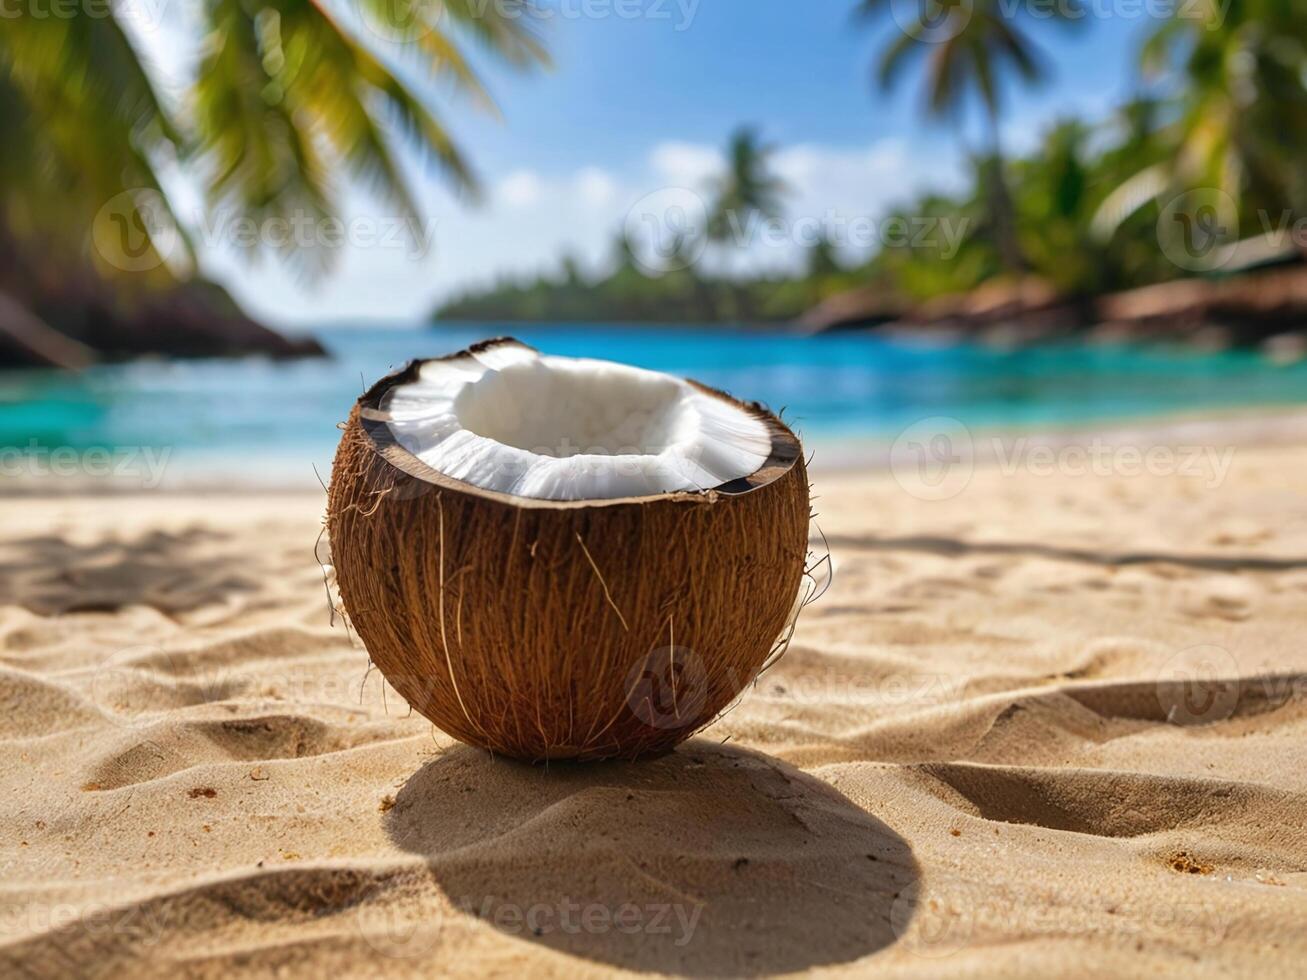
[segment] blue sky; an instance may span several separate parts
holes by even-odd
[[[540,25],[555,67],[522,75],[476,57],[500,111],[498,119],[436,85],[421,86],[481,174],[487,197],[475,208],[455,198],[439,175],[411,166],[429,224],[418,230],[431,249],[406,247],[384,227],[387,207],[350,190],[345,219],[374,233],[343,250],[333,274],[314,282],[299,282],[275,256],[250,264],[212,235],[203,262],[253,313],[276,323],[311,325],[343,320],[410,320],[424,316],[439,299],[504,273],[554,268],[563,250],[599,267],[633,203],[664,186],[699,188],[715,169],[728,133],[742,122],[754,124],[783,149],[777,163],[794,190],[790,209],[798,215],[880,215],[889,204],[930,186],[957,182],[961,137],[979,138],[975,118],[961,128],[929,121],[923,114],[919,75],[908,74],[901,87],[886,95],[872,84],[875,58],[897,29],[888,12],[870,22],[857,21],[847,0],[617,0],[641,16],[623,18],[609,0],[545,0],[557,15]],[[1101,118],[1135,89],[1138,39],[1156,24],[1127,3],[1097,1],[1076,28],[1028,17],[1019,20],[1042,50],[1053,80],[1033,93],[1007,86],[1006,141],[1013,147],[1030,146],[1046,123],[1062,114]],[[756,256],[760,264],[796,261],[797,248]]]

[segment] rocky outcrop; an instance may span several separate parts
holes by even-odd
[[[202,280],[171,286],[161,291],[124,295],[98,284],[90,289],[84,281],[70,283],[63,293],[29,290],[26,296],[0,292],[0,367],[44,366],[76,369],[100,360],[121,360],[144,356],[191,358],[259,355],[280,359],[326,355],[324,350],[314,338],[294,338],[277,333],[245,315],[221,285]]]
[[[10,296],[0,292],[0,365],[24,367],[52,367],[74,370],[83,368],[94,362],[96,356],[93,350],[53,329]]]
[[[1220,330],[1231,344],[1244,346],[1261,343],[1273,337],[1307,329],[1307,266],[1297,266],[1243,274],[1223,279],[1183,279],[1098,298],[1096,335],[1148,340],[1185,338]]]
[[[1018,278],[998,278],[985,283],[971,292],[937,297],[915,307],[904,316],[901,327],[919,331],[927,329],[978,337],[997,346],[1019,346],[1073,333],[1088,324],[1090,315],[1083,300],[1060,295],[1052,284],[1036,276],[1025,276]]]
[[[1061,296],[1049,283],[1034,277],[994,280],[968,293],[939,297],[904,310],[898,317],[887,318],[883,294],[867,287],[830,298],[802,320],[817,333],[832,329],[879,328],[892,333],[946,335],[1012,346],[1087,332],[1095,339],[1118,341],[1179,341],[1204,346],[1257,346],[1274,340],[1278,351],[1292,347],[1285,339],[1307,332],[1307,265],[1296,265],[1212,279],[1183,279],[1104,296],[1077,298]],[[826,311],[839,311],[837,318]]]
[[[0,223],[0,367],[44,366],[75,369],[97,361],[149,356],[193,358],[257,355],[279,358],[325,355],[325,351],[314,339],[285,337],[248,317],[223,287],[202,277],[179,282],[164,268],[150,275],[105,277],[89,262],[60,260],[66,249],[51,239],[16,240]]]
[[[65,335],[95,350],[102,359],[118,360],[151,355],[187,358],[261,355],[279,359],[325,355],[323,347],[311,338],[290,338],[274,331],[247,316],[220,285],[199,279],[164,290],[126,297],[101,293],[79,297],[72,303],[54,297],[34,304],[37,312]]]
[[[831,297],[800,320],[812,332],[880,328],[892,333],[942,335],[952,337],[982,337],[996,343],[1024,343],[1073,332],[1090,323],[1084,302],[1062,296],[1047,281],[1029,275],[1019,279],[995,279],[970,292],[942,296],[914,305],[886,298],[886,290],[868,286]]]
[[[875,327],[901,319],[907,309],[907,305],[880,286],[869,285],[830,296],[799,319],[799,326],[810,333],[829,333]]]

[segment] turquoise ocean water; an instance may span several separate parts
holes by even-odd
[[[148,361],[96,368],[77,376],[48,372],[0,372],[0,447],[93,449],[149,446],[168,449],[170,473],[236,474],[258,483],[310,483],[315,464],[325,477],[338,435],[336,427],[364,386],[410,359],[453,351],[477,340],[510,332],[546,352],[613,359],[688,376],[780,410],[810,442],[827,445],[826,456],[851,439],[882,440],[925,416],[951,416],[972,427],[1051,427],[1237,408],[1284,406],[1307,402],[1307,363],[1277,368],[1253,353],[1204,354],[1143,348],[1058,345],[1004,353],[975,346],[916,345],[859,335],[813,337],[672,327],[476,326],[334,329],[319,334],[333,358],[276,364],[262,359],[177,362]]]

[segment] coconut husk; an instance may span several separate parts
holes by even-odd
[[[353,409],[336,454],[329,493],[328,526],[341,598],[352,625],[386,678],[414,708],[456,739],[499,753],[529,760],[631,758],[669,749],[711,721],[757,676],[794,620],[808,552],[809,489],[799,441],[786,426],[760,406],[732,402],[764,420],[773,434],[773,454],[755,474],[711,491],[596,501],[541,501],[480,489],[432,470],[393,441],[380,405],[391,387],[416,377],[417,363],[373,387]]]

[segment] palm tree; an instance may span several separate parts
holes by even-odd
[[[749,247],[748,233],[758,221],[780,218],[783,210],[783,200],[788,191],[786,184],[771,171],[772,159],[776,150],[775,145],[763,143],[757,129],[745,125],[734,131],[728,140],[726,171],[710,184],[713,198],[708,211],[708,238],[719,244],[732,244],[741,249]],[[737,318],[746,319],[753,315],[751,299],[747,287],[733,289]]]
[[[1149,203],[1180,208],[1179,220],[1204,207],[1219,215],[1226,234],[1263,234],[1307,215],[1307,173],[1301,165],[1307,149],[1307,17],[1288,0],[1241,0],[1235,4],[1201,0],[1166,21],[1148,39],[1141,52],[1142,67],[1159,94],[1144,101],[1152,109],[1140,124],[1147,129],[1127,141],[1133,152],[1122,154],[1114,188],[1095,217],[1094,228],[1101,240],[1120,240],[1122,227]]]
[[[823,229],[817,239],[807,250],[805,276],[810,279],[819,280],[835,276],[844,271],[844,266],[836,244],[827,229]]]
[[[193,10],[202,31],[200,50],[183,79],[168,79],[144,56],[121,5],[111,0],[92,11],[83,4],[70,16],[42,16],[37,6],[18,4],[0,23],[0,134],[0,289],[33,300],[31,281],[55,269],[57,281],[74,269],[85,279],[101,283],[121,272],[88,247],[107,208],[124,240],[136,234],[141,250],[159,251],[164,241],[174,253],[169,265],[145,257],[139,274],[106,287],[109,291],[166,285],[195,273],[194,228],[178,215],[162,176],[178,170],[201,187],[208,210],[247,218],[316,221],[338,214],[343,183],[363,183],[401,217],[417,219],[420,209],[397,157],[400,145],[415,148],[461,189],[475,190],[471,168],[438,118],[411,86],[413,69],[441,79],[488,105],[488,96],[459,48],[469,38],[516,66],[541,64],[546,56],[525,15],[532,0],[501,0],[493,5],[464,0],[204,0]],[[312,272],[322,271],[328,255],[297,249],[291,237],[286,246]],[[135,203],[149,199],[148,222]]]
[[[1012,165],[1019,225],[1024,229],[1024,254],[1039,277],[1054,285],[1062,296],[1085,297],[1125,285],[1115,258],[1091,232],[1091,220],[1101,200],[1105,183],[1101,175],[1108,169],[1107,154],[1096,156],[1093,151],[1096,130],[1079,119],[1065,118],[1048,128],[1037,151]]]
[[[1307,15],[1287,0],[1246,0],[1233,4],[1204,0],[1198,16],[1172,17],[1156,31],[1143,48],[1144,69],[1159,76],[1177,70],[1184,83],[1178,91],[1176,124],[1162,134],[1169,144],[1174,182],[1183,188],[1199,186],[1219,189],[1235,200],[1257,207],[1289,204],[1297,216],[1307,212],[1307,179],[1301,163],[1307,147],[1307,92]]]
[[[742,234],[751,220],[758,218],[767,219],[780,217],[787,185],[770,172],[771,160],[776,150],[775,145],[762,143],[758,130],[745,125],[733,132],[728,140],[726,172],[712,183],[713,199],[709,219],[709,233],[714,240],[722,242]]]
[[[803,280],[808,290],[810,305],[815,306],[825,297],[831,282],[837,279],[846,270],[836,242],[833,239],[828,229],[823,229],[816,239],[806,250]]]
[[[1004,12],[1001,0],[921,0],[917,22],[899,26],[902,34],[889,44],[880,58],[878,77],[882,89],[893,87],[910,61],[920,55],[926,58],[926,93],[928,110],[933,116],[957,118],[969,97],[978,97],[985,112],[988,129],[988,151],[980,159],[988,175],[991,222],[995,244],[1007,269],[1021,271],[1027,266],[1018,239],[1011,196],[1006,179],[1000,133],[1001,102],[1000,81],[1009,70],[1028,86],[1044,81],[1047,73],[1032,43]],[[1049,13],[1068,22],[1079,19],[1079,0],[1050,6]],[[858,0],[863,16],[880,15],[894,0]]]

